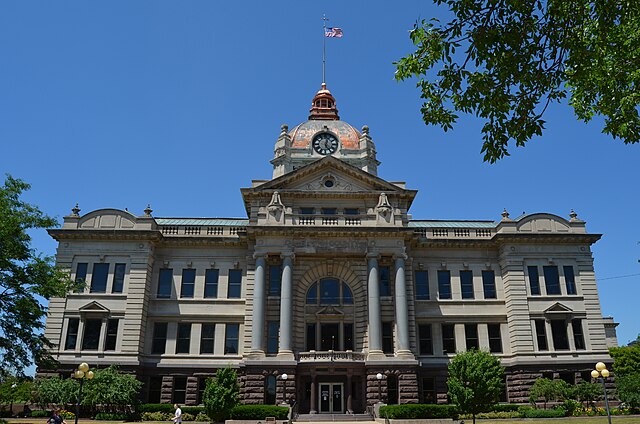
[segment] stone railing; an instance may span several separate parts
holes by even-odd
[[[227,236],[237,236],[246,232],[246,227],[220,226],[181,226],[172,225],[168,226],[159,226],[161,233],[166,236],[207,236],[209,237],[214,236],[222,237]]]
[[[336,362],[338,361],[343,362],[363,362],[365,359],[365,354],[361,352],[345,351],[336,351],[330,350],[328,351],[317,351],[301,352],[299,355],[299,362]]]

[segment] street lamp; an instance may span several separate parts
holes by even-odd
[[[610,376],[610,372],[606,369],[606,365],[602,362],[598,362],[595,366],[595,369],[591,371],[591,376],[595,379],[599,379],[603,387],[605,402],[606,409],[608,418],[608,423],[611,424],[611,417],[607,393],[604,379]]]
[[[379,403],[382,403],[381,388],[381,383],[383,376],[381,373],[377,373],[376,378],[378,381],[378,395]]]
[[[284,372],[281,376],[284,385],[283,388],[283,404],[288,404],[286,394],[286,385],[288,377],[289,376],[285,373]]]
[[[89,364],[82,362],[75,371],[73,377],[78,380],[80,385],[77,400],[76,407],[75,424],[78,424],[78,419],[80,411],[80,406],[82,394],[82,388],[85,380],[91,380],[94,376],[93,371],[89,370]]]

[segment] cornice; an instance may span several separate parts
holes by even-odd
[[[48,234],[57,241],[70,240],[143,240],[149,240],[154,241],[161,240],[163,237],[160,231],[156,230],[145,230],[115,229],[111,230],[97,229],[47,229]]]

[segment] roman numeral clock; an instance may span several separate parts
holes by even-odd
[[[313,139],[313,147],[316,152],[322,155],[327,155],[335,153],[337,149],[338,145],[338,140],[333,134],[324,132],[316,135]]]

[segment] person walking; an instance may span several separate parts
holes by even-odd
[[[182,422],[182,412],[180,407],[179,404],[174,404],[175,412],[173,420],[173,422],[177,424],[181,424]]]
[[[60,410],[56,408],[53,412],[52,416],[47,420],[47,424],[67,424],[60,414]]]

